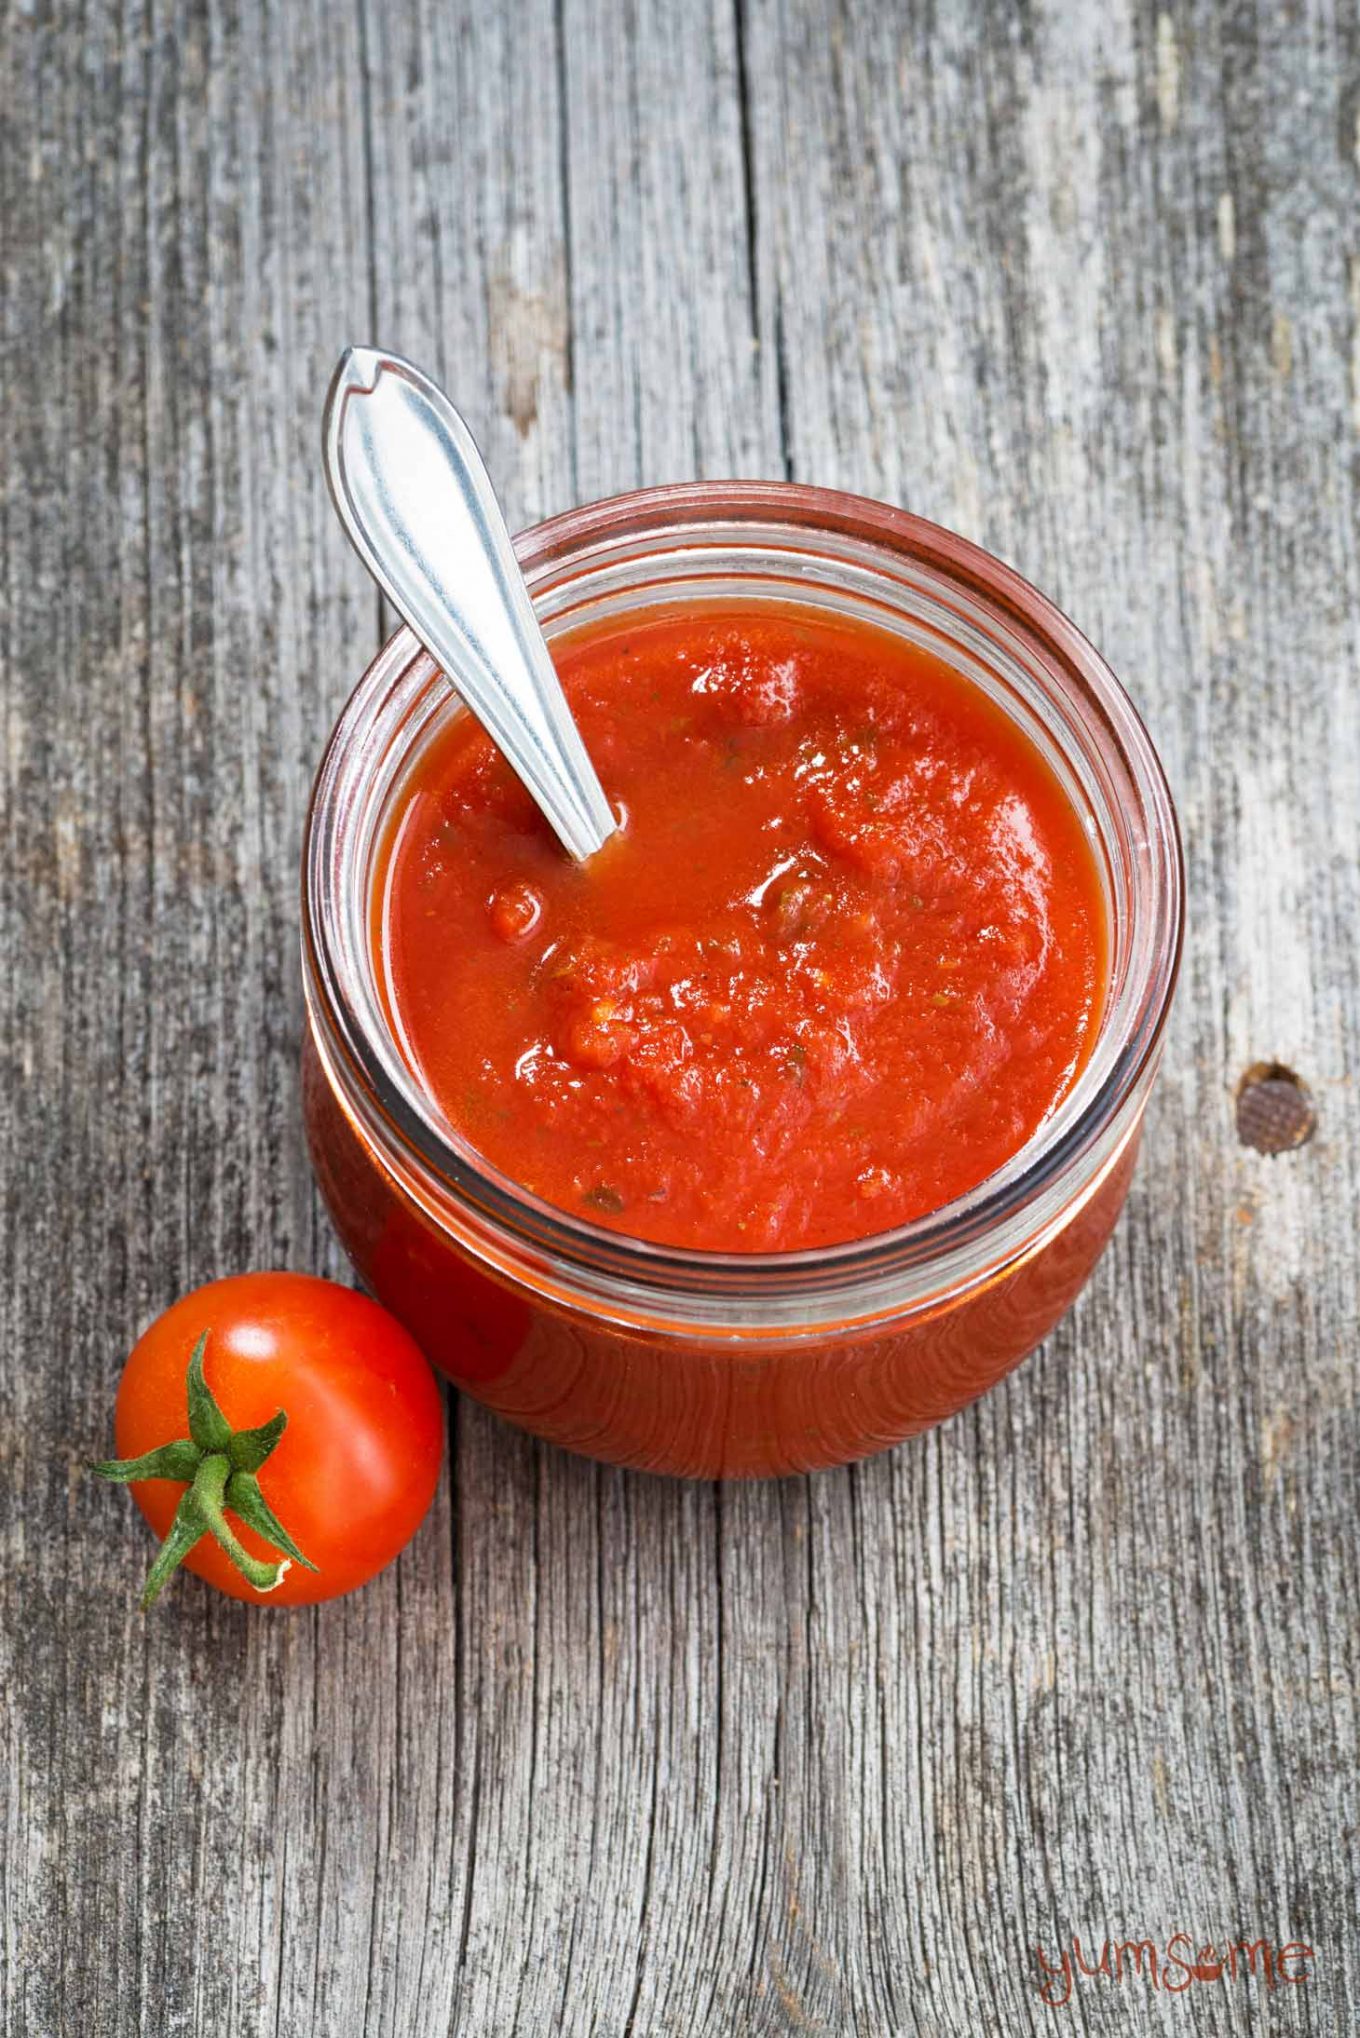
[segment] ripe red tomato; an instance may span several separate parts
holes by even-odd
[[[216,1467],[227,1525],[252,1559],[276,1562],[281,1552],[233,1512],[233,1490],[245,1505],[246,1491],[224,1487],[233,1467],[250,1466],[248,1442],[225,1443],[227,1432],[263,1431],[253,1475],[264,1502],[297,1550],[276,1584],[264,1592],[246,1578],[212,1533],[200,1534],[181,1561],[231,1597],[270,1604],[301,1604],[344,1594],[376,1574],[406,1545],[427,1512],[437,1480],[443,1440],[442,1403],[430,1367],[409,1335],[373,1301],[311,1275],[271,1272],[230,1277],[207,1284],[176,1302],[142,1335],[127,1360],[116,1401],[115,1432],[120,1461],[135,1460],[191,1433],[189,1364],[206,1332],[200,1362],[209,1400],[198,1402],[197,1426],[212,1444],[212,1402],[225,1420]],[[126,1464],[99,1469],[132,1485],[135,1500],[159,1537],[170,1535],[195,1468],[189,1461],[181,1478],[129,1478]],[[203,1435],[184,1449],[204,1464]],[[272,1433],[279,1410],[288,1418],[276,1439]]]

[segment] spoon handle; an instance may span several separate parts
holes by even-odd
[[[598,850],[617,825],[564,697],[486,469],[464,420],[439,388],[404,358],[370,349],[350,347],[340,359],[327,399],[323,427],[326,472],[337,513],[369,571],[500,749],[573,857],[584,860]]]

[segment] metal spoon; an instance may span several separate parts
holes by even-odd
[[[323,423],[325,468],[335,507],[354,547],[369,571],[505,756],[571,855],[583,860],[597,851],[618,826],[568,708],[486,469],[464,420],[439,388],[405,359],[368,348],[348,347],[339,362],[327,397]]]

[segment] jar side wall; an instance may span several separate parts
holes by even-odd
[[[505,1418],[555,1443],[602,1460],[659,1473],[706,1478],[778,1476],[862,1458],[946,1419],[1000,1381],[1044,1338],[1086,1281],[1124,1203],[1137,1155],[1137,1124],[1097,1185],[1045,1243],[1002,1276],[939,1308],[910,1313],[894,1324],[808,1343],[750,1345],[677,1335],[661,1342],[604,1324],[585,1310],[551,1305],[534,1289],[492,1278],[402,1194],[338,1102],[309,1033],[304,1050],[303,1095],[308,1139],[318,1183],[342,1243],[364,1282],[456,1384]]]

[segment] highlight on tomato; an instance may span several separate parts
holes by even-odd
[[[135,1501],[162,1542],[140,1598],[147,1609],[181,1564],[234,1598],[296,1605],[341,1596],[376,1575],[405,1547],[426,1514],[435,1491],[443,1443],[442,1401],[430,1367],[411,1337],[376,1302],[313,1275],[270,1272],[226,1277],[191,1292],[161,1315],[134,1345],[122,1375],[115,1408],[116,1459],[93,1467],[98,1476],[129,1485]]]

